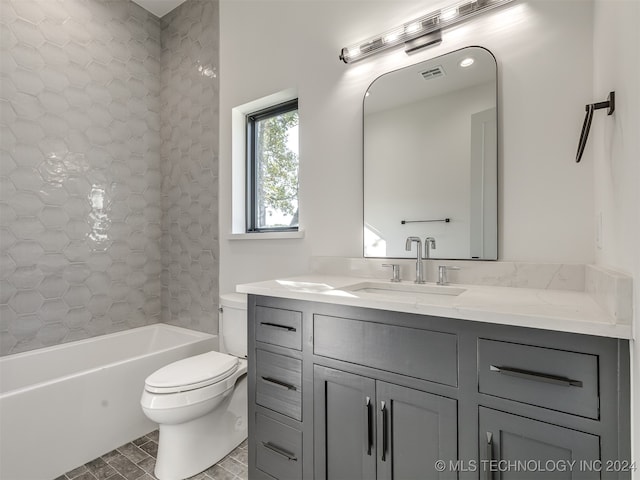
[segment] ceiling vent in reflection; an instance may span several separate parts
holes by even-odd
[[[442,66],[439,65],[424,71],[420,72],[421,76],[426,80],[430,80],[436,78],[441,77],[445,75],[444,68],[443,70]]]

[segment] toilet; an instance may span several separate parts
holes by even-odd
[[[247,295],[233,293],[220,295],[220,352],[212,351],[174,362],[161,368],[147,377],[141,400],[142,409],[149,419],[159,424],[159,446],[154,474],[160,480],[181,480],[192,476],[215,464],[241,443],[247,436],[247,314]]]

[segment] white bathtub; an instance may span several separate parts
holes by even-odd
[[[217,349],[217,336],[162,324],[157,324],[0,358],[0,479],[5,480],[50,480],[157,428],[142,412],[139,402],[146,377],[160,367],[179,359]]]

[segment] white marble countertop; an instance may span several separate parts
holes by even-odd
[[[309,275],[237,285],[236,292],[275,297],[345,305],[476,321],[617,338],[630,339],[632,335],[631,325],[617,322],[587,293],[574,291],[453,284],[448,287],[440,287],[432,283],[426,284],[428,288],[442,289],[453,288],[465,289],[457,295],[412,294],[404,291],[399,294],[386,292],[378,293],[350,290],[351,286],[361,283],[376,284],[371,286],[389,285],[389,281],[370,278],[313,274]],[[411,281],[405,281],[400,284],[409,290],[415,287]]]

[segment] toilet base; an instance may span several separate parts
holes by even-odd
[[[247,438],[248,403],[247,392],[247,377],[245,375],[238,380],[228,396],[211,412],[206,415],[182,424],[161,424],[159,428],[159,446],[154,474],[160,480],[181,480],[195,475],[212,466],[223,458]]]

